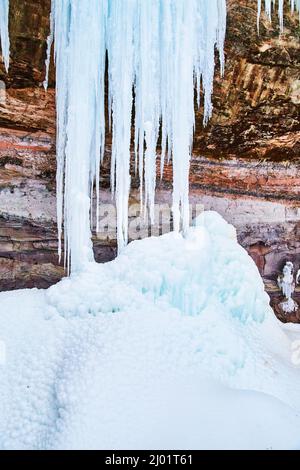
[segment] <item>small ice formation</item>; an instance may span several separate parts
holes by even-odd
[[[295,290],[294,267],[292,262],[288,261],[285,265],[283,269],[283,275],[279,276],[277,281],[278,285],[282,292],[286,300],[280,304],[282,311],[287,314],[295,312],[298,308],[298,304],[293,300],[292,296]],[[298,274],[297,277],[298,280]]]
[[[0,294],[0,339],[6,348],[6,363],[0,365],[0,449],[127,449],[291,449],[300,448],[300,371],[291,361],[292,342],[271,310],[257,267],[243,248],[238,245],[235,230],[216,213],[208,212],[202,214],[184,236],[174,233],[131,243],[115,261],[102,265],[90,263],[83,272],[72,275],[46,291],[31,290]]]
[[[283,0],[264,0],[265,7],[265,11],[270,20],[271,20],[272,16],[272,10],[275,10],[277,6],[279,22],[281,31],[283,31],[284,25],[284,6],[286,2]],[[289,0],[290,6],[292,12],[293,14],[296,10],[300,15],[300,0]],[[258,29],[261,15],[262,5],[262,0],[258,0]]]
[[[10,44],[9,35],[9,27],[8,29],[9,21],[9,0],[0,0],[0,33],[1,45],[2,55],[6,71],[8,71],[9,65]]]

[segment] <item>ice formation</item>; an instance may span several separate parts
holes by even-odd
[[[98,1],[68,0],[61,2],[52,0],[51,31],[48,40],[46,67],[48,75],[52,42],[55,38],[55,56],[57,71],[57,158],[58,162],[57,183],[59,241],[60,255],[63,223],[65,232],[65,260],[75,271],[93,257],[91,241],[91,217],[94,185],[96,189],[96,218],[98,222],[99,196],[99,173],[105,145],[105,96],[106,52],[108,60],[109,104],[109,122],[112,127],[111,187],[116,200],[117,212],[118,244],[120,251],[128,242],[128,202],[130,190],[132,127],[134,121],[134,138],[135,170],[139,172],[141,203],[153,222],[157,163],[157,146],[160,145],[161,174],[166,157],[173,162],[173,214],[175,231],[186,230],[189,224],[189,170],[195,121],[194,108],[194,89],[196,84],[199,105],[202,88],[204,97],[204,124],[208,121],[212,113],[211,99],[215,64],[215,47],[219,50],[221,73],[224,69],[224,44],[226,25],[226,0],[102,0]],[[279,0],[278,4],[281,26],[283,23],[283,0]],[[270,17],[273,2],[267,0],[265,4],[266,12]],[[291,8],[299,10],[299,0],[290,0]],[[262,1],[258,1],[259,15]]]
[[[72,270],[77,270],[92,256],[90,223],[93,185],[99,195],[99,173],[104,151],[105,121],[104,104],[104,85],[106,69],[106,51],[108,59],[109,97],[109,120],[112,126],[112,147],[111,186],[116,198],[118,224],[118,245],[121,250],[128,242],[128,202],[130,187],[131,135],[134,108],[134,143],[136,166],[139,170],[142,204],[153,220],[156,180],[157,146],[161,142],[161,172],[166,156],[173,159],[174,179],[173,202],[174,226],[177,231],[182,227],[185,231],[189,224],[188,190],[189,186],[189,167],[194,127],[194,84],[197,86],[199,103],[201,87],[204,93],[204,121],[208,120],[212,112],[211,96],[213,87],[215,47],[219,49],[222,72],[224,68],[224,54],[223,50],[226,22],[226,0],[220,0],[99,0],[66,0],[62,2],[52,0],[51,31],[48,41],[46,68],[48,73],[52,42],[54,37],[57,78],[57,158],[58,162],[57,183],[59,238],[61,240],[63,222],[65,231],[65,249],[67,264],[71,260]]]
[[[3,59],[5,65],[6,71],[8,71],[9,65],[10,44],[9,35],[9,0],[0,0],[0,31],[1,47]]]
[[[36,290],[0,294],[0,449],[96,449],[299,448],[300,411],[299,344],[291,341],[300,336],[296,325],[291,326],[288,336],[271,310],[261,277],[253,261],[237,242],[235,230],[214,212],[203,213],[192,228],[187,228],[188,172],[194,122],[193,91],[196,80],[199,100],[201,83],[205,92],[205,121],[210,117],[215,45],[219,47],[222,65],[226,12],[224,0],[52,0],[51,33],[49,37],[46,67],[49,71],[51,46],[54,39],[57,72],[58,152],[57,188],[60,241],[63,222],[65,226],[65,260],[72,263],[73,275],[46,291]],[[160,131],[162,135],[162,169],[165,156],[174,160],[174,216],[176,229],[185,228],[185,236],[177,232],[133,243],[124,249],[115,261],[102,265],[93,262],[90,222],[93,186],[99,199],[99,171],[105,143],[104,83],[106,58],[108,63],[110,121],[113,129],[112,187],[115,191],[118,209],[118,241],[122,248],[127,242],[127,208],[130,183],[130,150],[132,113],[135,108],[135,146],[136,166],[140,171],[142,199],[152,213],[155,187],[156,148]]]
[[[134,122],[134,138],[135,170],[139,172],[141,203],[153,222],[157,164],[157,146],[160,145],[161,174],[166,157],[173,162],[173,215],[175,231],[186,230],[189,225],[189,171],[195,122],[194,107],[194,90],[196,86],[199,105],[202,88],[204,97],[204,124],[208,121],[212,113],[212,97],[216,46],[219,51],[221,74],[224,70],[224,44],[226,25],[226,0],[102,0],[98,1],[76,0],[52,1],[51,23],[46,64],[46,71],[48,76],[52,43],[55,38],[55,56],[57,72],[57,158],[58,162],[57,183],[59,246],[60,255],[63,223],[65,232],[65,260],[75,271],[93,257],[91,242],[91,220],[94,185],[96,189],[96,218],[98,222],[99,196],[99,172],[104,153],[105,137],[105,94],[106,54],[108,59],[109,105],[109,122],[112,127],[111,187],[116,200],[117,212],[117,234],[119,251],[128,243],[128,202],[130,189],[132,128]],[[265,5],[266,12],[270,17],[272,4],[277,2],[266,0]],[[278,5],[281,24],[283,24],[283,0],[279,0]],[[299,9],[299,0],[291,0],[291,9]],[[259,17],[262,1],[258,1]]]
[[[51,31],[47,41],[46,78],[44,85],[47,89],[52,44],[55,38],[55,49],[57,101],[57,211],[60,257],[62,253],[62,230],[64,225],[64,258],[67,265],[76,271],[93,258],[91,235],[93,196],[94,188],[96,193],[96,217],[98,229],[100,165],[104,155],[105,137],[105,93],[106,53],[108,58],[109,98],[109,120],[113,130],[111,177],[112,190],[115,195],[117,208],[118,245],[120,250],[128,243],[128,201],[130,188],[131,136],[134,109],[134,136],[135,170],[139,169],[141,202],[153,222],[154,210],[158,142],[161,147],[161,174],[163,170],[166,155],[173,160],[173,214],[175,231],[189,227],[189,170],[195,120],[194,109],[194,86],[196,85],[199,105],[202,88],[204,97],[204,124],[212,114],[211,100],[215,63],[215,47],[219,50],[221,73],[224,71],[224,44],[226,25],[226,0],[99,0],[66,0],[62,2],[52,0],[51,15]],[[6,69],[9,65],[8,0],[0,0],[0,28],[2,49]],[[266,13],[270,16],[275,0],[265,0]],[[280,22],[283,27],[283,0],[278,0]],[[300,0],[290,0],[291,9],[300,11]],[[261,0],[258,1],[259,16],[261,11]]]
[[[284,313],[288,314],[293,312],[298,309],[298,304],[294,301],[292,297],[295,290],[297,280],[297,276],[295,283],[294,274],[294,267],[292,262],[288,261],[284,266],[282,275],[278,276],[277,283],[285,298],[285,300],[279,304]]]
[[[264,0],[266,13],[270,20],[271,20],[272,16],[272,9],[278,8],[278,13],[280,28],[282,32],[284,25],[284,4],[285,4],[284,0]],[[289,0],[290,6],[292,12],[298,11],[300,15],[300,0]],[[258,28],[261,14],[262,6],[262,0],[258,0]]]
[[[61,235],[63,222],[65,234],[65,260],[69,266],[72,252],[72,268],[75,272],[87,261],[93,259],[90,224],[91,194],[95,182],[97,199],[99,194],[100,161],[103,155],[105,128],[104,105],[104,83],[107,6],[106,0],[66,0],[62,2],[53,0],[52,5],[51,23],[52,29],[48,39],[47,70],[49,70],[50,51],[54,37],[55,46],[57,109],[57,198],[59,238],[59,252],[61,256]]]
[[[103,264],[89,263],[84,271],[64,280],[46,291],[31,290],[0,294],[0,342],[5,345],[6,357],[0,357],[0,449],[121,449],[300,448],[300,382],[299,369],[292,363],[292,342],[273,313],[259,273],[252,259],[237,243],[235,230],[216,213],[205,212],[185,235],[170,233],[158,238],[150,238],[130,244],[114,262]]]

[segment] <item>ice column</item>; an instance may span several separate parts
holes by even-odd
[[[116,198],[117,213],[118,247],[120,251],[127,244],[128,238],[128,203],[130,187],[130,151],[132,120],[133,90],[134,76],[134,23],[137,5],[137,0],[110,0],[109,4],[108,27],[108,50],[109,72],[109,111],[112,115],[113,131],[112,150],[111,173],[111,186]]]
[[[95,183],[97,196],[99,199],[99,183],[100,163],[104,150],[105,125],[104,108],[105,31],[106,32],[107,0],[52,0],[52,31],[47,45],[51,48],[51,38],[53,34],[55,45],[57,112],[57,213],[60,245],[59,250],[61,255],[61,241],[63,224],[65,235],[65,260],[72,271],[80,270],[86,262],[93,260],[93,253],[91,237],[91,195]]]

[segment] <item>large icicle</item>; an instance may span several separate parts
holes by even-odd
[[[154,207],[156,176],[156,149],[159,132],[160,120],[160,46],[162,42],[160,39],[160,1],[145,2],[142,0],[138,0],[137,5],[135,36],[135,145],[136,158],[139,164],[141,203],[143,202],[143,189],[145,180],[145,206],[148,206],[150,210],[150,219],[154,221]],[[144,147],[145,149],[145,163],[144,160]]]
[[[64,219],[65,243],[65,258],[72,271],[77,271],[88,261],[93,259],[90,224],[91,220],[91,201],[90,196],[95,179],[97,189],[99,185],[99,178],[100,158],[103,153],[105,129],[104,108],[104,98],[105,34],[107,11],[107,0],[102,0],[52,0],[52,12],[54,21],[55,55],[57,75],[57,195],[59,236],[61,240],[62,226]]]
[[[156,148],[159,131],[159,118],[161,118],[162,137],[161,148],[161,173],[163,172],[166,150],[173,161],[173,213],[175,230],[182,228],[186,230],[189,224],[189,170],[195,119],[194,112],[194,78],[197,77],[199,93],[201,80],[205,97],[204,122],[211,116],[212,109],[211,100],[215,61],[215,45],[220,49],[221,69],[225,68],[223,51],[226,23],[226,0],[153,0],[149,2],[138,0],[138,24],[135,43],[136,68],[135,107],[136,111],[135,130],[135,147],[138,154],[140,181],[142,186],[144,174],[145,186],[145,201],[149,208],[151,221],[154,217],[154,200],[156,177]]]
[[[9,35],[9,0],[0,0],[0,31],[1,45],[2,55],[6,71],[8,71],[9,65],[10,44]]]
[[[171,5],[173,13],[171,28],[173,32],[173,37],[172,52],[168,58],[163,59],[171,62],[168,68],[172,75],[169,79],[171,88],[170,115],[166,118],[171,120],[166,124],[171,130],[168,140],[171,150],[173,162],[173,208],[174,230],[179,231],[181,227],[181,222],[184,230],[186,230],[189,224],[189,166],[191,153],[193,132],[195,119],[194,110],[194,76],[196,52],[195,48],[196,44],[197,21],[202,19],[198,17],[197,2],[191,1],[180,0]],[[206,13],[205,8],[202,8],[202,16]]]
[[[109,2],[108,39],[109,81],[109,98],[113,120],[113,134],[112,151],[111,172],[112,190],[115,191],[117,210],[118,244],[119,251],[127,244],[128,238],[128,202],[130,187],[130,151],[132,116],[133,92],[134,70],[134,21],[137,4],[136,0],[114,0]]]

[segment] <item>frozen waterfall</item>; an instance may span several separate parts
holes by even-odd
[[[91,232],[91,216],[92,194],[95,186],[99,206],[99,172],[104,152],[105,130],[105,93],[106,53],[108,60],[109,95],[109,113],[112,126],[112,145],[111,186],[116,199],[118,226],[118,245],[121,250],[128,242],[128,201],[130,188],[131,148],[134,148],[136,168],[140,174],[141,204],[153,221],[156,182],[157,146],[161,148],[161,172],[166,156],[172,158],[174,173],[173,208],[175,230],[187,229],[189,222],[189,167],[195,121],[194,108],[194,90],[196,85],[199,99],[201,87],[204,94],[204,122],[208,120],[212,113],[211,97],[213,88],[215,46],[219,50],[222,72],[224,68],[224,54],[223,49],[226,24],[226,0],[220,0],[97,0],[52,0],[51,33],[48,40],[47,69],[49,69],[50,49],[54,38],[57,81],[57,190],[59,237],[61,241],[63,223],[65,234],[65,256],[68,266],[71,260],[72,270],[77,270],[92,257]],[[131,131],[133,122],[135,128],[133,139]]]
[[[55,47],[57,102],[57,208],[60,256],[62,251],[62,234],[64,226],[64,246],[65,262],[72,271],[78,271],[88,261],[93,259],[91,232],[94,191],[96,195],[96,217],[98,223],[100,166],[104,155],[106,125],[105,112],[105,78],[108,71],[108,119],[112,133],[111,185],[117,208],[118,246],[121,251],[128,241],[128,204],[132,166],[139,173],[141,204],[153,222],[157,170],[159,153],[161,174],[166,158],[173,161],[173,207],[174,229],[186,231],[189,224],[189,171],[195,122],[194,93],[196,88],[199,106],[201,93],[204,98],[204,125],[212,115],[212,97],[216,47],[219,53],[222,74],[224,70],[224,45],[226,25],[226,0],[52,0],[51,23],[46,64],[47,76],[49,71],[51,47],[54,39]],[[265,12],[271,17],[272,7],[278,6],[281,27],[283,27],[283,0],[265,0]],[[1,16],[1,34],[4,51],[8,49],[6,14]],[[289,0],[292,11],[300,9],[300,0]],[[7,0],[2,0],[2,12],[7,13]],[[258,0],[258,12],[260,18],[262,2]],[[5,60],[8,65],[8,53],[5,51]]]

